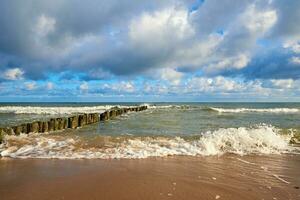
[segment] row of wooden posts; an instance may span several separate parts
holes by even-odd
[[[128,112],[136,112],[146,110],[148,106],[136,106],[138,107],[118,108],[113,108],[102,113],[97,113],[81,114],[69,117],[52,118],[48,121],[36,121],[10,127],[0,128],[0,134],[13,134],[18,135],[21,133],[29,134],[27,133],[42,133],[55,131],[64,130],[69,128],[71,129],[75,129],[79,127],[82,127],[89,124],[93,124],[101,121],[105,121],[111,119]]]

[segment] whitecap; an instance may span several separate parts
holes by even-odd
[[[88,159],[99,158],[105,159],[118,158],[126,158],[135,159],[151,157],[162,157],[174,155],[199,156],[204,156],[221,155],[227,153],[231,153],[240,155],[257,154],[277,154],[299,152],[297,148],[288,144],[292,136],[279,134],[279,130],[274,127],[265,125],[250,128],[245,127],[220,129],[215,131],[204,132],[199,139],[189,140],[179,137],[168,138],[166,137],[131,137],[115,143],[106,148],[91,146],[80,147],[78,144],[83,143],[84,138],[75,137],[71,138],[64,136],[55,136],[55,137],[40,135],[41,136],[34,135],[10,136],[6,136],[2,145],[0,145],[0,155],[6,157],[29,158],[52,158],[69,159],[84,158]]]
[[[211,110],[216,111],[220,113],[243,113],[252,112],[269,113],[296,113],[300,112],[300,110],[297,108],[222,108],[210,107]]]

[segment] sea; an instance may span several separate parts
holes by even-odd
[[[20,158],[67,159],[140,159],[152,157],[181,156],[221,156],[225,154],[248,155],[267,155],[300,154],[299,142],[300,130],[300,103],[193,103],[114,103],[0,103],[0,127],[5,127],[32,121],[49,119],[55,117],[64,117],[82,113],[103,112],[113,107],[124,107],[142,105],[147,105],[148,109],[141,112],[131,112],[120,116],[114,119],[86,126],[81,128],[47,133],[22,134],[18,136],[12,135],[6,135],[0,145],[0,153],[1,157]]]

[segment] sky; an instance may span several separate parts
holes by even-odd
[[[300,101],[300,0],[294,0],[146,0],[42,0],[0,0],[0,100],[9,102],[18,101],[140,101],[144,102],[159,101]]]

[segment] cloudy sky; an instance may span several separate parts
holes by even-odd
[[[295,0],[146,0],[42,0],[0,0],[0,101],[300,101],[300,0]]]

